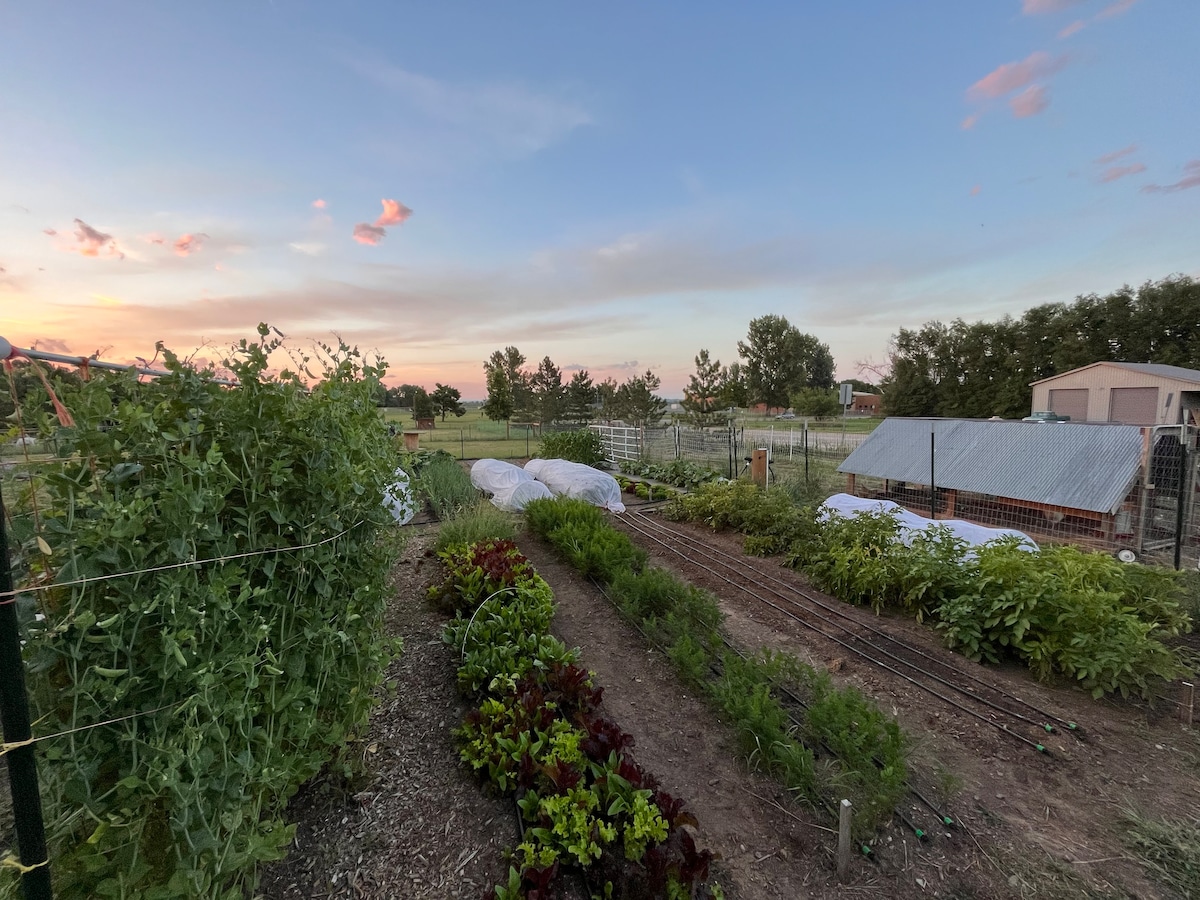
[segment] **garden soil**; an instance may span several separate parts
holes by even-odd
[[[785,650],[863,691],[900,722],[912,739],[914,783],[958,822],[954,828],[936,828],[936,818],[914,801],[902,810],[930,836],[920,841],[898,818],[877,832],[871,857],[856,856],[848,884],[839,884],[834,874],[835,822],[800,805],[778,784],[759,775],[712,708],[681,686],[665,657],[619,616],[599,591],[568,568],[537,538],[523,534],[518,543],[556,593],[556,635],[582,651],[582,663],[595,673],[608,714],[636,739],[632,755],[672,793],[686,801],[699,822],[698,843],[717,854],[712,873],[730,898],[945,897],[952,899],[1173,897],[1149,878],[1121,843],[1124,812],[1192,819],[1200,807],[1200,737],[1163,711],[1127,701],[1096,701],[1071,686],[1037,684],[1024,669],[988,667],[986,674],[1026,700],[1082,724],[1087,736],[1046,735],[1051,757],[1042,756],[902,680],[849,657],[846,651],[714,579],[702,567],[668,556],[652,560],[720,596],[728,632],[737,645]],[[363,771],[353,783],[320,778],[294,799],[290,808],[298,830],[288,858],[266,869],[258,895],[267,900],[290,898],[483,898],[508,872],[503,852],[518,841],[515,805],[492,795],[459,761],[452,732],[467,710],[455,689],[454,653],[439,639],[445,619],[424,601],[425,588],[441,575],[428,528],[412,539],[393,573],[389,633],[404,640],[404,652],[388,669],[389,688],[353,749]],[[912,621],[858,610],[864,620],[932,653],[944,653],[934,632]],[[741,552],[738,538],[677,525],[728,552]],[[802,577],[767,559],[754,561],[764,572],[808,588]]]

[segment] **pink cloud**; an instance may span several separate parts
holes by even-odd
[[[1153,184],[1142,187],[1141,191],[1147,193],[1172,193],[1200,186],[1200,158],[1188,162],[1183,167],[1185,175],[1180,181],[1169,185],[1161,185]]]
[[[979,114],[971,114],[962,120],[961,127],[964,130],[970,130],[976,125],[979,119]]]
[[[201,233],[194,235],[186,232],[172,244],[177,255],[185,257],[200,250],[208,235]]]
[[[362,244],[374,246],[379,244],[386,235],[386,229],[369,223],[362,222],[354,225],[353,236],[354,240]]]
[[[1013,114],[1017,118],[1024,118],[1037,115],[1044,111],[1049,105],[1048,88],[1041,85],[1031,85],[1009,101]]]
[[[383,206],[383,212],[374,224],[378,227],[400,225],[412,215],[412,210],[398,201],[384,198],[381,202]]]
[[[971,188],[970,192],[970,196],[978,196],[981,192],[981,185],[976,184]]]
[[[1057,35],[1059,39],[1065,39],[1077,33],[1086,27],[1086,23],[1082,20],[1076,20],[1062,29]]]
[[[1117,0],[1097,13],[1096,19],[1103,19],[1115,17],[1124,14],[1136,4],[1139,0]]]
[[[57,236],[58,232],[52,228],[43,228],[43,233],[49,236]]]
[[[1062,11],[1082,2],[1084,0],[1022,0],[1022,15],[1039,15]]]
[[[1136,151],[1137,147],[1136,143],[1104,155],[1094,160],[1094,163],[1098,165],[1107,165],[1124,156],[1126,156]]]
[[[1062,69],[1068,62],[1067,56],[1053,57],[1042,51],[1037,51],[1025,59],[1017,62],[1002,64],[970,87],[967,92],[969,98],[976,101],[997,98],[1030,85],[1033,81],[1050,75]]]
[[[154,245],[164,245],[166,242],[166,237],[153,233],[148,235],[144,236],[143,240],[147,243]]]
[[[325,209],[327,205],[326,201],[322,199],[318,199],[312,202],[311,206],[316,209],[321,210]]]
[[[101,232],[76,217],[74,221],[77,227],[74,234],[79,247],[71,249],[85,256],[92,257],[99,257],[103,251],[105,255],[115,256],[119,259],[124,259],[125,254],[121,251],[112,235]]]
[[[1098,177],[1099,182],[1104,183],[1112,182],[1129,175],[1137,174],[1146,171],[1146,166],[1141,163],[1133,163],[1133,164],[1122,166],[1113,166],[1103,171]]]

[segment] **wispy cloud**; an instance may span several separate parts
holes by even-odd
[[[475,140],[482,140],[510,154],[528,155],[558,141],[577,128],[591,123],[591,116],[579,103],[568,98],[538,91],[517,83],[489,83],[470,85],[456,85],[404,69],[378,59],[343,57],[345,64],[368,80],[397,96],[409,109],[431,122]]]
[[[967,92],[969,98],[976,101],[998,98],[1025,87],[1035,81],[1049,76],[1061,70],[1068,62],[1066,55],[1054,57],[1043,51],[1036,51],[1023,60],[1002,64],[972,85]]]
[[[1098,165],[1107,165],[1125,156],[1132,154],[1137,150],[1137,144],[1135,143],[1103,155],[1095,159],[1094,163]]]
[[[1008,102],[1015,118],[1025,118],[1040,114],[1049,106],[1048,89],[1044,86],[1035,84],[1028,87]]]
[[[1118,180],[1127,176],[1137,174],[1146,171],[1147,167],[1143,164],[1139,162],[1127,165],[1110,167],[1101,172],[1097,179],[1101,183],[1109,183]]]
[[[1128,12],[1139,0],[1117,0],[1097,13],[1096,20],[1116,17]]]
[[[382,199],[383,212],[374,223],[377,226],[393,226],[401,224],[411,217],[413,211],[398,201],[391,199]]]
[[[981,185],[977,184],[970,189],[970,196],[978,196],[982,191]]]
[[[386,235],[386,229],[382,227],[377,226],[364,222],[360,222],[355,225],[353,231],[353,239],[361,244],[373,246],[378,245]]]
[[[1184,177],[1172,184],[1166,185],[1153,184],[1142,187],[1141,191],[1145,193],[1172,193],[1200,186],[1200,158],[1187,162],[1183,167]]]
[[[173,247],[176,254],[180,256],[185,257],[199,251],[208,237],[208,235],[203,233],[196,234],[186,233],[181,236],[174,242]]]
[[[74,233],[75,243],[66,245],[61,248],[88,257],[112,256],[122,261],[125,257],[113,235],[100,231],[77,218],[73,221],[76,227]],[[45,229],[44,233],[53,236],[59,234],[53,229]]]
[[[1022,15],[1039,15],[1060,12],[1085,1],[1083,0],[1022,0]]]
[[[1066,39],[1083,30],[1086,26],[1085,20],[1075,20],[1059,31],[1057,37],[1060,39]]]
[[[323,253],[326,249],[326,245],[319,242],[311,241],[313,242],[295,242],[289,243],[289,248],[296,252],[306,255],[315,257]]]
[[[326,201],[323,199],[316,199],[311,204],[312,208],[320,210],[324,210],[327,205]]]
[[[57,236],[58,233],[56,229],[50,228],[43,229],[43,234],[50,236]]]
[[[980,117],[979,114],[971,114],[964,118],[961,123],[961,128],[964,130],[971,130],[978,122]]]

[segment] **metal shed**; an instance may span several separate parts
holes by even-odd
[[[837,469],[848,476],[848,490],[861,496],[884,497],[931,517],[959,517],[986,524],[1020,528],[1044,540],[1073,542],[1109,549],[1129,548],[1138,553],[1174,543],[1177,504],[1183,503],[1187,524],[1197,516],[1196,428],[1190,429],[1181,455],[1181,427],[966,420],[887,418]]]
[[[1109,362],[1105,361],[1082,367],[1032,383],[1032,411],[1047,410],[1070,416],[1073,422],[1106,422],[1136,425],[1177,424],[1184,421],[1200,422],[1200,371],[1171,365],[1147,363]]]

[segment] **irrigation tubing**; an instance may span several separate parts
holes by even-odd
[[[869,632],[960,677],[967,679],[1044,718],[1047,722],[1038,722],[1020,714],[997,706],[969,689],[945,680],[930,672],[924,674],[987,705],[1023,720],[1051,734],[1055,729],[1048,721],[1055,721],[1077,736],[1081,736],[1081,730],[1076,723],[1042,709],[1005,690],[933,656],[921,649],[909,644],[782,580],[749,566],[745,561],[645,516],[641,514],[640,519],[652,527],[676,539],[700,546],[706,551],[729,560],[752,572],[758,578],[764,578],[803,598],[814,605],[851,622]],[[854,635],[857,639],[886,655],[914,668],[911,663],[872,643],[859,635]],[[795,603],[775,590],[768,588],[774,594]],[[831,622],[829,623],[853,634],[849,629]]]
[[[666,655],[666,647],[658,641],[635,620],[625,612],[615,598],[611,596],[602,583],[594,577],[588,577],[589,582],[609,603],[618,614],[635,628],[646,642]],[[910,783],[905,786],[914,797],[933,812],[944,826],[952,828],[955,824],[955,820],[943,812]],[[898,810],[893,810],[920,840],[928,840],[929,833],[917,827]],[[806,702],[783,685],[774,685],[777,689],[802,708],[806,708]],[[732,652],[744,659],[748,656],[730,641],[725,635],[721,635],[722,643]],[[710,671],[719,678],[722,674],[721,669],[715,661],[709,664]],[[801,729],[804,724],[789,712],[788,717],[794,726]],[[836,813],[836,809],[826,803],[825,810],[832,815]],[[823,749],[832,756],[836,756],[830,748],[822,742]],[[875,758],[876,765],[881,765],[881,761]]]
[[[951,706],[997,729],[1016,740],[1029,746],[1042,754],[1049,755],[1049,750],[1043,745],[1015,732],[1006,724],[987,717],[965,706],[943,693],[886,663],[873,657],[845,640],[830,634],[802,617],[727,577],[704,563],[698,561],[633,523],[630,516],[626,521],[640,534],[671,552],[699,567],[738,590],[837,644],[857,656],[889,672],[940,699]],[[974,694],[922,670],[918,666],[898,660],[922,675],[949,686],[1010,716],[1026,721],[1032,720],[985,701]],[[773,593],[794,605],[799,605],[775,591],[768,589]],[[830,625],[835,624],[825,619],[820,619]],[[1038,727],[1044,727],[1039,723],[1032,723]]]

